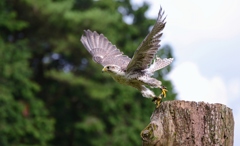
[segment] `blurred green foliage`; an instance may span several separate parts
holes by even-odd
[[[84,29],[90,29],[104,34],[114,44],[126,54],[132,56],[136,48],[144,38],[155,21],[145,17],[145,13],[149,8],[146,3],[139,8],[132,6],[129,0],[121,0],[117,1],[107,0],[102,1],[80,0],[43,0],[39,1],[27,0],[1,0],[0,5],[0,146],[42,145],[75,146],[84,145],[88,146],[93,145],[113,145],[117,146],[126,145],[141,145],[141,140],[139,134],[142,129],[148,124],[150,115],[156,106],[149,99],[143,98],[139,91],[119,84],[113,81],[109,75],[101,73],[101,66],[93,62],[90,55],[79,41]],[[167,100],[171,100],[175,99],[176,94],[173,90],[172,82],[163,78],[171,69],[171,65],[155,74],[169,90]],[[158,55],[163,58],[172,57],[172,52],[171,47],[166,46],[161,49]],[[126,23],[123,18],[132,18],[132,22]],[[158,94],[160,93],[159,89],[153,89]]]

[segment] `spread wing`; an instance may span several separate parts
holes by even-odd
[[[164,12],[162,12],[162,8],[160,8],[157,20],[152,30],[146,37],[140,45],[135,52],[133,57],[127,67],[127,72],[130,72],[142,70],[146,69],[152,61],[160,46],[160,44],[159,44],[161,40],[160,39],[162,35],[161,31],[162,31],[165,26],[165,18],[163,18],[163,16]]]
[[[115,45],[111,45],[113,44],[102,34],[99,35],[96,31],[93,32],[89,30],[84,30],[85,34],[85,37],[84,34],[81,38],[81,42],[92,56],[92,59],[103,66],[110,65],[115,65],[119,66],[123,69],[126,70],[126,68],[131,59],[128,56],[124,55],[123,54],[119,49],[117,49]]]

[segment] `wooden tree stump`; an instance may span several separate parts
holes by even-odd
[[[143,140],[143,146],[233,146],[234,130],[234,121],[233,117],[232,110],[224,105],[216,103],[217,104],[210,104],[202,102],[176,101],[167,101],[163,102],[159,108],[154,111],[150,119],[151,121],[147,127],[141,132],[142,142]]]

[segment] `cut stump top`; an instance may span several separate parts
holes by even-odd
[[[142,130],[141,135],[143,142],[143,146],[193,146],[231,146],[233,145],[234,129],[234,121],[232,111],[233,110],[224,105],[219,103],[211,104],[203,102],[198,102],[182,101],[176,100],[174,101],[167,101],[163,102],[159,108],[155,109],[150,119],[150,122],[146,128]]]

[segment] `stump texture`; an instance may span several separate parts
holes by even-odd
[[[143,146],[233,146],[234,130],[234,121],[233,117],[232,110],[224,105],[216,103],[217,104],[210,104],[202,102],[176,101],[168,101],[161,103],[161,106],[154,111],[150,119],[151,120],[149,124],[141,133],[142,140],[143,142]]]

